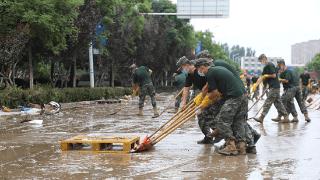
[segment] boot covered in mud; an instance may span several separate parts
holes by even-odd
[[[153,118],[159,117],[159,113],[157,108],[155,107],[153,108],[154,114]]]
[[[311,120],[308,115],[308,113],[304,113],[305,121],[307,122],[311,122]],[[320,108],[320,107],[319,106],[319,108]]]
[[[139,108],[138,116],[139,114],[139,116],[143,116],[143,108]]]
[[[236,145],[236,143],[234,139],[229,138],[228,140],[227,138],[226,145],[223,149],[219,150],[218,151],[219,154],[230,156],[238,155],[238,151]]]
[[[237,143],[238,153],[241,155],[245,155],[246,153],[247,146],[246,142],[242,141],[241,141]]]
[[[257,117],[253,118],[253,119],[258,122],[262,124],[264,120],[264,118],[265,116],[261,114],[259,118],[255,118]]]
[[[283,117],[285,118],[279,122],[283,123],[290,123],[289,116],[287,115]]]
[[[213,144],[213,139],[209,137],[205,136],[202,140],[197,141],[197,144]]]
[[[294,116],[292,120],[290,121],[293,122],[298,122],[299,121],[297,116]]]
[[[256,146],[248,146],[246,149],[246,153],[251,154],[257,154]]]
[[[275,118],[270,119],[275,122],[280,122],[281,121],[281,117],[283,116],[279,115]]]

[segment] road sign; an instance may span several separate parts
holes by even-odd
[[[178,18],[184,19],[199,18],[225,18],[229,17],[229,11],[230,7],[229,0],[177,0],[177,12]]]

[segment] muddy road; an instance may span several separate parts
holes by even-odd
[[[48,116],[32,116],[33,120],[43,120],[43,123],[19,123],[21,119],[17,118],[6,118],[0,117],[0,179],[129,179],[240,179],[320,179],[320,155],[319,151],[320,145],[320,111],[310,110],[311,123],[305,123],[303,116],[299,113],[299,123],[277,124],[269,119],[277,115],[273,106],[263,125],[250,120],[250,124],[263,135],[257,145],[258,154],[232,157],[222,156],[214,152],[215,148],[211,145],[199,145],[195,142],[203,137],[195,120],[190,121],[155,146],[155,150],[137,154],[97,154],[89,152],[60,152],[59,140],[82,134],[129,135],[137,135],[142,137],[153,132],[172,116],[172,113],[164,113],[160,118],[152,119],[152,110],[149,99],[145,108],[145,117],[137,117],[137,100],[133,100],[126,109],[113,116],[107,115],[124,105],[116,104],[103,104],[63,110],[59,114]],[[173,107],[173,95],[160,94],[158,104],[160,111],[170,103]],[[262,105],[262,101],[251,110],[249,117],[253,116]]]

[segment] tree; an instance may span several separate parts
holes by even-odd
[[[29,65],[29,70],[30,88],[33,88],[33,52],[35,48],[39,52],[51,55],[56,55],[58,54],[67,47],[67,37],[71,37],[75,34],[76,30],[73,23],[77,13],[77,8],[82,2],[82,0],[71,0],[67,1],[53,0],[14,0],[10,1],[1,2],[1,12],[4,12],[2,18],[3,22],[1,24],[1,36],[6,38],[18,38],[17,36],[21,34],[20,27],[24,29],[29,29],[23,31],[28,39],[19,44],[21,48],[25,46],[28,53]],[[18,57],[23,51],[15,50],[11,54],[16,54],[11,57]]]
[[[320,71],[320,52],[318,55],[317,53],[310,63],[307,64],[308,69],[311,70],[316,71]]]

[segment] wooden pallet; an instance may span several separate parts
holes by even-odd
[[[139,145],[140,138],[138,137],[125,137],[103,136],[93,136],[83,135],[79,135],[74,137],[64,140],[60,142],[61,150],[64,151],[69,151],[73,150],[82,151],[92,151],[96,152],[115,153],[130,153],[131,150],[138,145]]]

